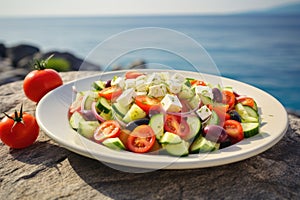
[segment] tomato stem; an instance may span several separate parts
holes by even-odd
[[[7,113],[3,112],[4,115],[10,119],[14,120],[15,123],[14,122],[13,128],[17,122],[18,123],[20,122],[24,124],[23,120],[22,116],[23,118],[23,105],[22,103],[19,113],[20,113],[19,116],[17,110],[15,110],[14,115],[14,117],[9,116]]]
[[[35,60],[34,64],[33,68],[34,66],[34,69],[39,70],[43,70],[47,68],[48,61],[55,55],[53,54],[52,54],[45,60]]]

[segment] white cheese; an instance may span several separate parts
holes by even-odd
[[[168,89],[170,93],[176,94],[180,92],[181,90],[181,85],[183,85],[173,80],[169,80],[167,81],[168,87]]]
[[[166,96],[162,99],[161,103],[164,110],[168,112],[180,112],[182,108],[182,105],[177,96],[175,95],[166,94]]]
[[[165,84],[160,84],[158,85],[154,85],[149,87],[149,91],[148,95],[154,97],[162,97],[166,95],[167,93],[167,89]]]
[[[171,78],[171,80],[173,80],[179,83],[183,83],[185,81],[185,77],[182,75],[178,73],[175,73]]]
[[[161,79],[166,82],[167,81],[170,79],[170,76],[168,72],[161,72],[160,75]]]
[[[204,121],[210,117],[212,113],[209,108],[205,105],[203,106],[199,109],[196,111],[197,115],[199,116],[202,121]]]
[[[145,81],[146,80],[141,79],[140,80],[136,80],[135,85],[136,85],[135,88],[137,92],[146,92],[148,88],[148,86]]]
[[[195,93],[201,95],[208,97],[212,99],[213,99],[213,95],[212,90],[211,88],[207,86],[203,86],[199,85],[200,86],[195,86]]]
[[[125,82],[125,89],[134,88],[135,88],[136,83],[135,80],[136,79],[126,79]]]
[[[161,83],[162,82],[161,77],[158,73],[154,73],[150,75],[147,79],[146,84],[151,85],[157,85]]]
[[[134,98],[136,94],[135,93],[134,89],[133,88],[129,88],[131,89],[128,89],[124,91],[123,92],[117,99],[116,101],[122,106],[126,107],[127,106],[133,102],[133,96]]]
[[[116,77],[118,78],[113,78],[111,81],[111,85],[114,86],[118,86],[122,88],[124,88],[125,84],[124,78],[120,77]]]

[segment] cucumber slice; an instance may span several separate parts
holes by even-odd
[[[177,144],[163,144],[162,146],[170,155],[177,156],[182,156],[180,157],[187,156],[189,153],[188,149],[189,147],[189,143],[183,140],[181,140],[181,142]]]
[[[160,140],[160,143],[163,144],[178,144],[182,142],[182,139],[180,138],[181,137],[173,133],[169,132],[165,132]]]
[[[98,93],[94,92],[88,92],[90,93],[86,94],[87,95],[84,100],[84,110],[91,110],[91,106],[94,101],[95,103],[97,96],[98,98]]]
[[[78,129],[79,125],[80,120],[81,121],[85,121],[85,120],[82,115],[78,112],[77,111],[73,113],[70,118],[69,122],[72,128],[74,129]]]
[[[219,117],[216,112],[212,110],[211,113],[210,119],[209,120],[207,124],[210,125],[219,125],[220,121]]]
[[[97,121],[80,121],[78,125],[78,129],[77,132],[83,136],[87,138],[92,139],[94,135],[94,131],[96,130],[99,125],[99,122]]]
[[[124,150],[126,149],[124,145],[121,140],[117,137],[115,138],[108,138],[103,141],[102,144],[111,149],[116,150]]]
[[[195,96],[194,92],[192,90],[190,87],[184,84],[183,83],[181,90],[178,94],[178,97],[181,99],[189,99]]]
[[[129,123],[131,121],[144,118],[146,117],[146,113],[138,106],[135,104],[134,103],[124,117],[123,120],[125,123]]]
[[[204,105],[213,104],[213,102],[211,98],[203,95],[199,94],[199,96],[201,100],[201,101]]]
[[[253,108],[249,106],[244,106],[244,108],[250,117],[253,117],[259,119],[259,116],[256,110]]]
[[[104,97],[100,97],[97,102],[96,105],[97,111],[100,112],[108,113],[110,112],[112,108],[110,104]]]
[[[125,107],[119,104],[119,103],[116,103],[112,104],[112,110],[122,118],[125,116],[129,109],[128,107]]]
[[[239,103],[237,104],[236,104],[235,108],[238,113],[241,117],[242,118],[242,122],[258,122],[259,120],[259,118],[257,112],[252,108],[248,106],[244,106],[240,103]]]
[[[196,116],[188,116],[186,122],[187,120],[188,126],[189,124],[190,131],[188,135],[183,139],[187,140],[190,140],[194,138],[199,133],[201,128],[201,124],[200,119]]]
[[[206,152],[210,152],[216,150],[218,150],[221,144],[213,142],[208,140],[201,135],[192,143],[192,144],[190,148],[191,153],[197,153],[202,152],[202,153]]]
[[[161,113],[157,114],[156,114],[151,117],[149,123],[150,126],[153,130],[155,134],[157,139],[160,140],[164,133],[164,115]]]
[[[100,114],[101,117],[105,120],[111,120],[112,118],[112,112],[111,111],[107,113],[106,114],[103,110]]]
[[[197,95],[195,95],[195,96],[191,98],[188,102],[192,110],[193,109],[198,108],[200,104],[201,101],[199,96]]]
[[[106,83],[100,80],[93,82],[92,86],[94,89],[99,91],[105,88]]]
[[[243,130],[245,139],[246,138],[248,138],[253,136],[259,133],[259,125],[260,127],[259,123],[241,123]]]

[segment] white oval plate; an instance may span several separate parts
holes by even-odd
[[[207,154],[192,154],[187,157],[178,158],[166,155],[146,155],[133,153],[126,151],[116,151],[95,143],[81,136],[72,129],[69,125],[67,114],[73,97],[72,86],[76,87],[78,91],[89,90],[93,81],[101,79],[106,80],[112,79],[115,76],[122,76],[126,71],[119,71],[115,72],[102,73],[74,81],[64,85],[48,93],[38,104],[36,111],[36,117],[39,125],[49,137],[65,148],[84,156],[99,160],[106,163],[116,164],[121,166],[154,169],[184,169],[210,167],[231,163],[249,158],[258,154],[268,149],[274,145],[282,138],[286,131],[288,126],[288,120],[286,111],[279,101],[267,93],[259,89],[244,83],[230,79],[217,76],[185,71],[178,71],[186,77],[202,78],[202,80],[215,84],[219,83],[225,86],[232,86],[237,93],[247,95],[253,97],[256,101],[260,110],[261,120],[262,125],[259,134],[253,137],[245,139],[238,143],[229,147]],[[167,70],[143,70],[144,72],[149,73]],[[173,69],[170,73],[176,73]]]

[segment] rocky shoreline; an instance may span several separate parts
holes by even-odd
[[[0,85],[6,84],[14,81],[23,80],[28,73],[33,70],[32,64],[35,59],[45,59],[54,53],[54,57],[61,64],[67,64],[67,67],[62,70],[56,70],[59,71],[76,71],[80,70],[89,71],[98,71],[102,69],[101,66],[85,61],[81,58],[80,58],[69,52],[53,51],[46,52],[42,52],[38,47],[27,44],[21,44],[14,46],[10,47],[6,47],[5,44],[0,43]],[[138,60],[130,64],[127,68],[146,68],[146,62],[142,60]],[[125,68],[122,66],[115,66],[113,70],[119,70]]]

